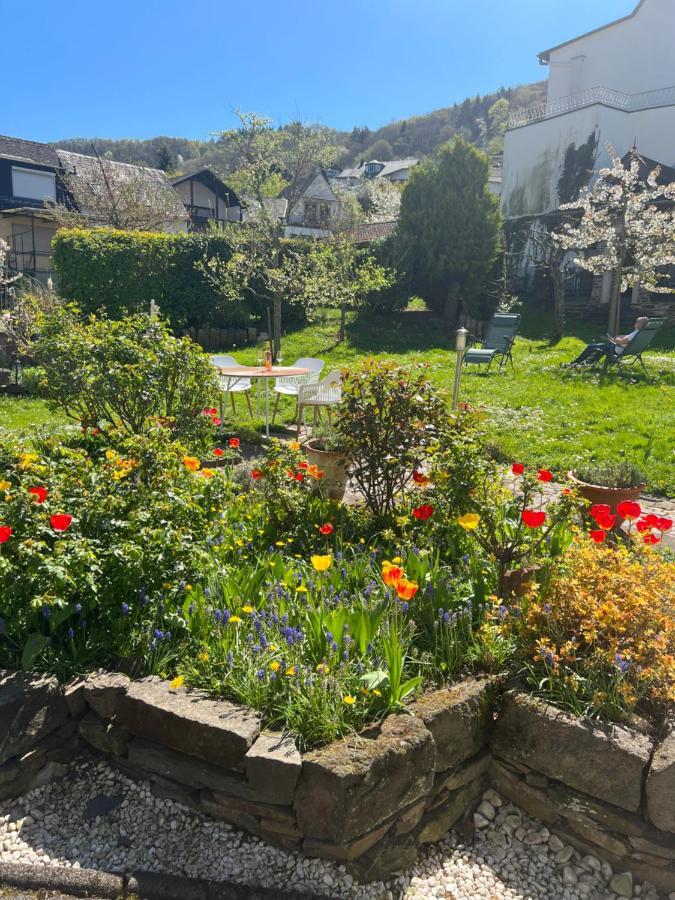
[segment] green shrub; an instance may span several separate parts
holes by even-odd
[[[197,263],[216,257],[228,259],[230,251],[226,236],[218,234],[179,234],[118,231],[106,228],[90,229],[61,229],[53,240],[53,260],[58,279],[59,293],[68,300],[76,301],[85,312],[96,312],[103,307],[112,319],[126,314],[148,310],[151,298],[155,300],[174,328],[244,326],[263,312],[260,305],[251,299],[239,301],[225,298],[217,292]]]
[[[343,371],[343,398],[336,415],[336,429],[345,453],[352,459],[351,476],[360,489],[371,512],[377,515],[387,515],[393,512],[397,501],[413,477],[413,471],[421,464],[446,417],[444,401],[430,382],[424,367],[418,365],[403,369],[392,362],[371,360],[355,369]]]
[[[33,377],[34,387],[51,405],[87,426],[98,427],[107,424],[131,434],[142,433],[151,421],[162,420],[169,426],[176,438],[198,446],[211,438],[213,430],[212,417],[201,413],[206,408],[210,408],[218,394],[215,371],[207,355],[188,338],[173,338],[166,324],[141,314],[114,321],[93,316],[83,322],[71,307],[62,307],[41,319],[39,335],[31,344],[31,353],[39,367]]]
[[[575,472],[576,477],[587,484],[591,484],[611,488],[627,488],[639,486],[646,482],[646,476],[633,464],[626,460],[597,464],[587,464],[578,468]]]

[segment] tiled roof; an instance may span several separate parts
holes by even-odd
[[[58,156],[55,150],[51,145],[8,136],[0,135],[0,156],[3,157],[50,167],[57,169],[60,165]]]
[[[393,234],[396,229],[397,223],[395,219],[390,221],[367,223],[359,225],[349,231],[349,235],[355,243],[367,243],[385,238]]]

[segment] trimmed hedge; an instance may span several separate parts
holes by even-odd
[[[52,244],[52,256],[60,295],[69,300],[77,301],[85,312],[94,312],[104,307],[110,318],[118,318],[126,314],[149,310],[150,299],[154,299],[174,329],[213,327],[246,326],[263,314],[264,305],[251,299],[230,302],[218,294],[195,264],[200,260],[229,255],[229,246],[224,236],[208,234],[131,232],[104,228],[89,229],[62,229],[57,232]]]

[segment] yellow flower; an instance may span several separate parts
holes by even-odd
[[[295,676],[297,673],[297,666],[293,665],[286,668],[285,673],[286,676],[291,677]]]
[[[242,612],[246,614],[251,614],[254,610],[253,606],[248,605],[244,605],[242,608]]]
[[[20,460],[18,468],[22,469],[28,469],[39,459],[39,455],[35,453],[25,452],[20,454]]]
[[[295,451],[300,450],[300,443],[296,441],[293,441],[289,443],[290,449],[295,450]]]
[[[275,546],[278,547],[283,547],[285,546],[285,542],[280,540],[275,542]]]
[[[299,593],[306,593],[308,592],[307,588],[303,585],[301,585],[296,588],[296,592]]]
[[[347,696],[343,697],[343,701],[346,705],[351,706],[355,704],[356,703],[356,699],[354,696],[350,695],[345,695]]]
[[[198,660],[201,661],[207,661],[209,658],[209,653],[204,651],[198,654]]]
[[[195,472],[200,469],[200,462],[198,458],[190,456],[185,456],[182,461],[185,468],[190,471]]]
[[[229,623],[233,624],[237,624],[242,622],[242,620],[239,616],[235,615],[234,615],[230,617],[229,622]]]
[[[326,663],[322,662],[316,665],[316,671],[321,674],[327,674],[329,670],[329,666]]]
[[[466,531],[471,531],[476,530],[480,521],[480,516],[476,513],[467,513],[457,519],[458,524]]]
[[[170,683],[170,689],[174,690],[178,689],[182,687],[184,683],[184,676],[176,676]]]
[[[380,690],[375,688],[372,692],[373,695],[379,697],[381,696],[381,692]]]
[[[268,646],[268,650],[271,652],[275,652],[278,649],[276,645],[274,644],[269,644]]]
[[[115,460],[117,458],[117,454],[115,450],[108,449],[105,454],[106,460],[111,461]]]
[[[393,565],[397,565],[401,563],[403,559],[399,556],[397,556],[393,558],[391,562]]]
[[[201,474],[204,478],[209,479],[215,476],[216,470],[212,468],[206,468],[201,470]]]
[[[278,671],[279,670],[281,665],[279,661],[275,660],[270,664],[270,669],[274,672]]]
[[[9,491],[11,487],[11,483],[9,481],[5,480],[0,480],[0,491],[7,492]]]
[[[332,565],[332,555],[313,555],[311,558],[311,564],[316,571],[322,572],[327,570]]]

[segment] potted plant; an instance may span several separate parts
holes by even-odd
[[[319,487],[330,499],[337,500],[343,499],[349,479],[349,472],[350,460],[338,433],[332,427],[322,426],[313,429],[312,437],[304,446],[309,464],[316,466],[324,473],[322,479],[317,483]]]
[[[617,505],[625,501],[636,501],[645,487],[646,479],[642,472],[633,464],[625,460],[596,464],[588,464],[568,473],[570,479],[580,495],[593,504],[607,504],[612,509],[616,509]]]

